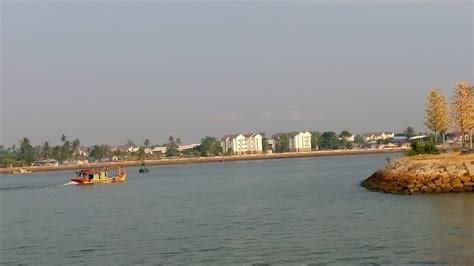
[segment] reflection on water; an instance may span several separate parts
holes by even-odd
[[[437,228],[443,228],[447,231],[452,232],[451,234],[441,234],[438,232],[432,232],[441,238],[435,242],[434,246],[442,250],[446,248],[453,249],[457,256],[443,254],[442,252],[436,257],[432,258],[436,261],[440,261],[446,263],[472,264],[474,255],[474,198],[471,196],[465,196],[465,194],[450,194],[448,195],[430,195],[425,197],[428,204],[429,215],[438,223]],[[463,233],[468,233],[466,237]],[[444,248],[439,248],[440,246]]]
[[[285,263],[385,264],[430,263],[452,263],[473,264],[473,194],[451,194],[400,196],[367,191],[358,184],[386,162],[386,155],[355,156],[223,163],[158,167],[150,167],[150,173],[145,175],[138,174],[138,168],[129,168],[129,178],[125,183],[79,186],[68,183],[72,172],[36,173],[23,177],[2,176],[0,180],[0,262],[48,264],[107,264],[162,263],[166,264]]]

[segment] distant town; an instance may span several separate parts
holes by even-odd
[[[409,149],[412,141],[434,140],[435,134],[418,133],[411,127],[407,127],[403,132],[397,133],[388,131],[372,132],[355,135],[345,130],[338,134],[332,131],[323,132],[313,131],[298,131],[277,133],[269,137],[263,132],[229,134],[219,138],[206,136],[198,143],[184,144],[179,137],[170,136],[167,142],[160,144],[151,144],[147,138],[140,145],[129,139],[124,145],[115,146],[103,145],[95,145],[88,147],[80,146],[80,139],[69,140],[64,134],[60,137],[62,145],[52,146],[47,142],[37,145],[33,145],[28,138],[24,138],[19,141],[19,146],[13,145],[7,148],[0,146],[0,167],[19,167],[69,165],[79,165],[102,162],[149,160],[158,160],[170,158],[185,158],[227,156],[239,156],[255,154],[294,153],[304,153],[320,151],[341,150],[370,150]],[[455,146],[461,143],[463,137],[458,133],[446,134],[446,145]],[[465,139],[470,137],[466,134]]]
[[[260,154],[287,153],[305,153],[323,151],[408,149],[407,155],[429,154],[445,152],[449,149],[462,149],[463,153],[473,151],[474,111],[473,97],[474,93],[474,86],[464,81],[454,82],[452,101],[451,105],[448,104],[448,98],[436,89],[432,89],[427,93],[425,115],[425,124],[433,133],[417,133],[413,127],[409,126],[399,133],[388,131],[371,132],[355,135],[345,129],[338,134],[333,131],[322,132],[303,130],[276,133],[271,136],[259,131],[247,133],[238,132],[218,138],[209,136],[202,138],[200,143],[183,144],[180,137],[170,136],[166,142],[161,144],[151,144],[150,139],[145,139],[140,145],[129,139],[125,145],[118,146],[98,145],[87,147],[82,146],[78,138],[71,140],[64,134],[60,137],[62,144],[53,146],[47,141],[39,145],[33,145],[27,136],[19,140],[19,146],[13,145],[7,148],[0,146],[0,167],[18,167],[72,165],[81,165],[100,162],[108,162],[158,160],[169,158],[196,158],[222,156],[239,156]],[[466,142],[470,142],[470,149],[466,150]],[[443,143],[438,146],[440,138]]]

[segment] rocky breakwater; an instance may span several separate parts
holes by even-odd
[[[459,155],[444,155],[420,156],[403,158],[391,161],[383,168],[372,175],[361,183],[362,186],[372,190],[398,194],[430,193],[463,192],[473,192],[474,188],[474,155]]]

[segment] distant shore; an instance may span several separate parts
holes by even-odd
[[[201,157],[193,158],[166,158],[155,160],[145,160],[147,166],[158,165],[173,165],[186,164],[209,163],[240,161],[261,160],[299,158],[332,156],[362,155],[367,154],[375,154],[394,153],[401,152],[401,149],[386,149],[382,150],[341,150],[323,151],[301,152],[262,154],[231,156]],[[141,166],[142,160],[136,161],[121,161],[96,163],[82,164],[51,166],[22,167],[0,168],[0,174],[8,174],[15,169],[24,168],[35,172],[70,170],[85,168],[91,168],[110,167],[121,166],[130,167]]]

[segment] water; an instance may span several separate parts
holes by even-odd
[[[474,263],[474,194],[448,194],[404,196],[370,192],[359,186],[360,182],[385,163],[386,155],[353,156],[223,163],[158,167],[150,167],[150,174],[138,174],[138,168],[129,168],[129,179],[124,183],[82,186],[68,184],[68,178],[74,171],[50,172],[19,176],[0,176],[0,263],[127,265],[159,263],[170,264],[287,263],[333,263],[337,264],[372,263],[421,263]]]

